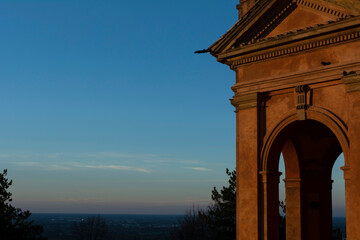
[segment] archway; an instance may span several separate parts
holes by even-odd
[[[303,121],[294,121],[289,124],[279,131],[270,145],[268,154],[264,156],[263,166],[265,171],[261,172],[265,180],[263,184],[264,196],[264,228],[276,230],[268,233],[268,239],[279,239],[278,227],[275,227],[279,224],[278,207],[279,197],[278,190],[279,178],[280,174],[278,170],[280,154],[282,153],[285,165],[285,177],[286,213],[286,231],[287,239],[332,239],[332,181],[331,176],[333,164],[342,152],[341,144],[333,132],[326,126],[318,121],[308,119]]]

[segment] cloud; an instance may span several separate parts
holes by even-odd
[[[75,168],[83,168],[111,170],[130,171],[135,171],[140,172],[149,173],[152,171],[147,169],[130,166],[116,165],[91,164],[87,164],[76,162],[66,162],[58,164],[49,164],[37,162],[11,162],[11,164],[24,167],[36,167],[42,170],[72,170]]]
[[[72,168],[58,165],[50,165],[48,168],[48,170],[72,170]]]
[[[107,158],[127,159],[130,158],[132,159],[137,158],[151,158],[156,157],[159,155],[150,153],[140,154],[133,154],[117,152],[93,152],[91,153],[81,153],[77,155],[81,157],[92,158],[102,158],[100,159]]]
[[[214,171],[212,169],[201,167],[186,167],[184,168],[191,169],[197,171]]]
[[[104,152],[63,152],[46,153],[24,153],[20,152],[10,153],[0,153],[0,160],[7,160],[7,163],[25,167],[38,167],[39,170],[74,170],[77,168],[89,168],[109,170],[130,171],[143,172],[148,173],[153,171],[148,168],[159,169],[163,169],[165,165],[180,168],[186,168],[195,171],[200,171],[204,172],[213,171],[212,169],[200,166],[207,163],[203,161],[184,159],[177,159],[165,154],[143,153]]]
[[[45,170],[70,170],[72,169],[68,167],[55,164],[49,164],[37,162],[9,162],[12,164],[23,167],[37,167],[38,169]]]
[[[83,165],[87,168],[102,169],[123,170],[121,171],[135,171],[148,173],[152,171],[146,169],[133,167],[128,166],[114,165]]]
[[[144,162],[149,163],[166,163],[181,164],[186,165],[197,164],[201,164],[205,162],[203,161],[193,160],[189,160],[173,159],[169,158],[167,159],[148,159],[144,160]]]

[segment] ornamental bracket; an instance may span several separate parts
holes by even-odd
[[[296,100],[296,107],[298,118],[298,120],[306,120],[306,112],[310,105],[310,96],[311,90],[309,86],[307,85],[301,85],[296,87],[295,86]]]

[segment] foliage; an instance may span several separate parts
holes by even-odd
[[[99,216],[95,217],[89,217],[86,219],[78,223],[74,223],[74,236],[75,236],[77,240],[108,240],[109,238],[108,233],[108,229],[107,225],[106,220],[102,218]]]
[[[280,219],[279,224],[280,228],[279,232],[280,236],[280,240],[285,240],[286,238],[286,214],[285,216],[286,212],[286,206],[284,202],[282,201],[279,202],[279,207],[281,208],[284,215],[282,217],[280,214]]]
[[[178,225],[174,227],[173,231],[170,234],[170,239],[175,240],[209,240],[213,239],[212,237],[211,230],[208,225],[205,219],[199,217],[199,213],[202,214],[207,214],[202,210],[196,210],[195,208],[191,208],[193,209],[188,210],[183,218],[179,221]]]
[[[47,238],[42,237],[43,227],[38,225],[34,225],[32,221],[28,219],[32,214],[28,211],[23,211],[19,208],[15,208],[15,207],[11,205],[12,199],[12,193],[8,192],[8,188],[12,185],[12,180],[7,180],[7,170],[5,169],[2,174],[0,172],[0,236],[5,237],[6,240],[42,240]]]
[[[202,218],[206,220],[210,228],[213,232],[214,239],[231,240],[236,239],[236,172],[235,170],[231,172],[226,168],[226,173],[229,177],[228,186],[224,186],[219,192],[215,186],[212,192],[212,200],[215,202],[208,209],[208,211],[203,213],[199,213],[200,218]]]
[[[343,235],[341,230],[340,228],[337,228],[333,229],[333,240],[341,240],[343,239]]]
[[[236,236],[236,172],[235,170],[231,172],[226,168],[226,173],[229,177],[229,185],[222,188],[219,193],[215,186],[212,192],[212,196],[213,204],[204,210],[195,210],[194,208],[188,212],[175,228],[171,235],[171,239],[176,240],[235,240]]]

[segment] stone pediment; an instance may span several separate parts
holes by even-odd
[[[251,9],[240,18],[233,27],[216,42],[209,47],[210,52],[215,56],[240,48],[243,46],[258,42],[265,39],[278,37],[278,36],[304,29],[312,28],[351,17],[360,13],[360,0],[258,0]]]

